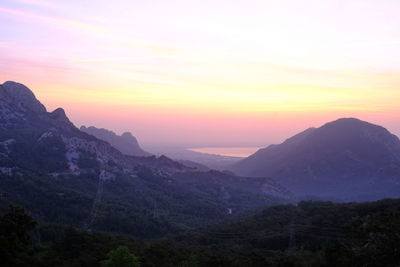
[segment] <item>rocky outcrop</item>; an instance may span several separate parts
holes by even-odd
[[[121,152],[127,155],[142,157],[147,156],[151,156],[151,154],[143,150],[140,146],[136,138],[129,132],[124,133],[120,136],[109,130],[97,128],[93,126],[87,127],[81,126],[80,130],[94,136],[99,139],[103,140],[109,143]]]
[[[22,84],[10,81],[8,81],[0,85],[0,97],[1,101],[9,104],[19,111],[24,112],[30,112],[41,113],[46,112],[46,108],[38,101],[32,91]]]
[[[0,140],[3,150],[0,157],[8,157],[12,155],[15,162],[30,161],[23,164],[33,168],[37,162],[53,161],[50,165],[55,167],[44,168],[40,167],[44,163],[39,163],[40,171],[48,170],[52,172],[69,172],[73,174],[80,174],[82,170],[78,163],[84,160],[91,161],[93,166],[103,169],[112,169],[109,164],[116,165],[127,170],[132,170],[139,166],[145,166],[157,172],[170,173],[189,169],[178,163],[163,157],[159,158],[151,157],[147,159],[140,157],[150,155],[140,148],[135,138],[128,132],[119,137],[112,132],[99,129],[115,139],[112,143],[121,150],[126,149],[131,153],[124,154],[105,141],[81,131],[73,125],[62,108],[58,108],[52,112],[47,112],[45,107],[39,102],[31,91],[24,85],[14,82],[6,82],[0,86],[0,125],[4,136],[10,136],[6,140]],[[18,138],[13,139],[13,147],[7,145],[8,140],[17,133]],[[29,154],[18,154],[25,151],[33,151]]]

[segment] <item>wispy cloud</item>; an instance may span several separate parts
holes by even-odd
[[[378,47],[391,46],[395,46],[400,45],[400,40],[392,40],[390,41],[368,41],[358,42],[354,42],[344,45],[344,47]]]
[[[14,16],[13,19],[16,16],[23,19],[34,20],[37,22],[45,23],[48,26],[58,26],[71,28],[80,30],[88,32],[99,33],[104,32],[104,28],[89,23],[60,16],[41,14],[34,12],[27,11],[19,9],[3,7],[0,7],[0,13],[2,13]]]
[[[36,0],[14,0],[14,1],[19,3],[28,5],[32,6],[48,8],[55,8],[60,7],[59,3],[54,1]]]

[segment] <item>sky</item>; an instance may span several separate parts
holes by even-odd
[[[217,146],[263,146],[279,142],[304,129],[343,117],[355,117],[381,125],[400,136],[400,0],[283,0],[279,1],[257,0],[201,0],[113,0],[52,1],[48,0],[0,0],[0,83],[9,80],[20,82],[32,89],[38,98],[50,111],[58,107],[63,107],[74,124],[107,128],[118,133],[130,130],[144,146],[184,146],[188,147]]]

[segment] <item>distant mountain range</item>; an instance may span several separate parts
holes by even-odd
[[[151,154],[143,150],[140,146],[137,140],[130,132],[126,132],[121,135],[118,135],[111,131],[103,128],[102,129],[92,126],[88,127],[82,126],[81,125],[80,130],[94,136],[99,139],[105,141],[109,143],[116,148],[121,152],[127,155],[136,156],[140,157],[151,156]]]
[[[242,159],[243,158],[236,157],[226,156],[214,154],[202,153],[179,147],[154,147],[149,149],[151,153],[157,154],[161,154],[165,155],[186,165],[195,166],[196,163],[205,166],[208,168],[218,170],[226,170],[230,166]]]
[[[79,129],[74,126],[61,108],[49,113],[26,86],[14,82],[6,82],[0,85],[0,212],[10,203],[24,205],[38,220],[72,225],[83,228],[118,233],[125,233],[142,237],[155,237],[222,221],[234,215],[264,206],[295,201],[293,193],[302,198],[318,198],[342,200],[369,200],[390,197],[399,197],[400,187],[400,140],[382,127],[355,119],[341,119],[327,124],[319,128],[311,128],[287,140],[279,145],[272,145],[233,165],[230,170],[245,177],[240,177],[227,172],[215,171],[191,161],[176,161],[164,156],[148,156],[140,147],[136,139],[130,133],[119,136],[109,131],[92,127]]]
[[[27,87],[15,82],[6,82],[0,85],[0,212],[9,204],[18,204],[26,207],[33,216],[41,221],[73,225],[79,227],[117,233],[123,233],[143,237],[154,237],[219,221],[252,208],[290,201],[292,194],[270,178],[245,178],[215,171],[200,171],[196,168],[179,163],[164,156],[130,156],[138,151],[134,137],[128,134],[119,137],[103,130],[94,130],[108,136],[104,138],[107,142],[78,129],[70,122],[63,109],[59,108],[52,112],[48,112]],[[128,150],[126,154],[119,152],[124,144]]]
[[[143,150],[140,146],[137,140],[130,132],[126,132],[119,136],[112,131],[102,128],[97,128],[93,126],[87,127],[81,125],[80,130],[94,136],[99,139],[107,142],[117,149],[122,153],[126,155],[141,157],[147,157],[152,156],[152,154]],[[187,159],[189,157],[179,157],[175,158],[173,153],[172,158],[168,152],[161,154],[166,155],[176,161],[185,166],[194,169],[192,170],[206,171],[211,170],[207,166]],[[216,159],[214,158],[219,156],[215,155],[209,155],[209,158]],[[206,154],[200,156],[206,157]]]
[[[344,118],[326,124],[319,128],[311,128],[288,139],[280,145],[271,145],[240,161],[231,167],[232,171],[240,175],[264,177],[271,177],[291,190],[298,195],[307,196],[313,196],[345,200],[366,200],[400,196],[400,139],[382,127],[353,118]]]

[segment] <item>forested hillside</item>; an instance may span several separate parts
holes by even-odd
[[[298,206],[286,205],[267,208],[261,213],[252,217],[242,219],[234,223],[224,224],[156,241],[140,241],[124,236],[114,236],[97,233],[89,233],[60,225],[49,224],[37,225],[34,219],[19,208],[14,206],[5,214],[0,217],[0,232],[1,254],[3,263],[13,266],[101,266],[119,257],[133,259],[130,266],[154,267],[159,266],[208,266],[212,267],[231,266],[277,266],[281,267],[300,266],[354,267],[363,266],[397,266],[400,261],[398,250],[400,246],[400,200],[384,200],[378,202],[337,204],[326,202],[302,202]]]

